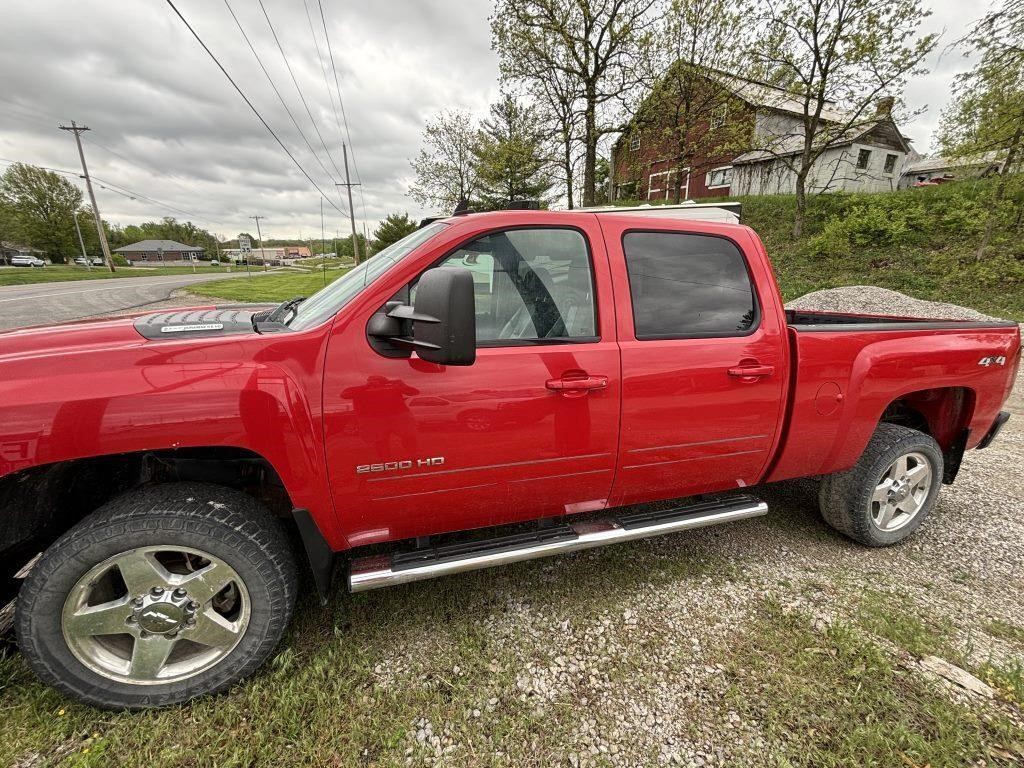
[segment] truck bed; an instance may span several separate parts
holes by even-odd
[[[839,313],[794,309],[785,310],[787,325],[799,331],[827,330],[832,331],[854,330],[858,331],[871,330],[932,330],[1015,327],[1016,323],[1010,321],[994,320],[978,321],[974,320],[934,319],[854,313]]]

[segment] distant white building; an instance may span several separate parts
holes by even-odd
[[[878,118],[848,131],[841,140],[832,144],[815,162],[807,179],[806,190],[808,194],[824,192],[879,192],[896,190],[908,162],[916,157],[910,142],[899,130],[883,104],[883,110]],[[733,178],[730,193],[736,195],[794,194],[796,189],[796,168],[803,147],[802,118],[776,112],[765,116],[765,122],[758,127],[758,135],[783,137],[769,150],[753,150],[740,155],[733,162]]]

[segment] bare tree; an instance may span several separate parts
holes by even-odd
[[[602,136],[620,128],[615,109],[639,83],[656,18],[652,10],[657,0],[496,0],[495,11],[491,19],[493,44],[499,54],[503,76],[507,79],[530,84],[557,76],[565,76],[569,94],[578,94],[584,159],[583,205],[592,205],[595,197],[595,172],[598,144]]]
[[[801,113],[791,126],[755,137],[760,149],[795,174],[796,212],[793,225],[794,238],[802,235],[806,213],[808,179],[816,162],[830,149],[849,141],[851,136],[878,121],[877,105],[883,97],[893,100],[884,102],[890,111],[909,76],[924,73],[923,60],[936,44],[936,35],[917,35],[920,24],[930,13],[922,8],[921,0],[762,0],[764,28],[761,45],[755,50],[757,64],[786,84]]]
[[[575,176],[581,147],[580,130],[582,115],[579,109],[580,96],[573,79],[564,72],[555,70],[549,73],[548,77],[536,79],[528,84],[530,96],[536,106],[541,122],[546,128],[545,152],[555,177],[563,186],[569,210],[575,206]]]
[[[410,162],[417,178],[407,193],[423,206],[434,205],[453,210],[462,202],[470,200],[476,192],[477,178],[473,149],[477,136],[477,129],[469,112],[455,110],[441,112],[434,120],[426,124],[423,139],[423,146],[415,159]]]

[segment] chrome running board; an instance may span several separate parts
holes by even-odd
[[[765,503],[751,496],[744,495],[667,510],[624,515],[609,519],[572,522],[528,533],[422,549],[404,553],[362,558],[352,561],[348,581],[352,593],[517,562],[745,519],[766,514],[769,509]]]

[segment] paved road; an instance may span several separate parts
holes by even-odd
[[[0,330],[47,323],[52,323],[109,314],[166,300],[173,291],[197,283],[226,278],[245,277],[245,272],[229,273],[98,279],[94,280],[72,281],[0,287]]]

